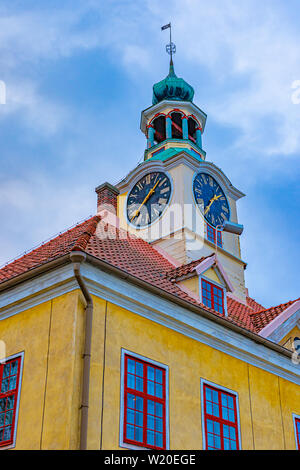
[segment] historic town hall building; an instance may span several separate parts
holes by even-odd
[[[244,195],[214,163],[207,160],[202,141],[207,116],[194,102],[194,89],[175,74],[172,59],[168,76],[153,87],[153,103],[141,113],[141,129],[147,140],[144,160],[116,185],[103,183],[96,189],[98,204],[96,215],[3,267],[0,274],[0,449],[300,449],[300,366],[296,349],[299,336],[300,299],[267,309],[250,297],[244,279],[245,262],[241,253],[239,239],[243,229],[238,219],[237,201]]]

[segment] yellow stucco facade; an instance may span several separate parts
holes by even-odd
[[[97,296],[93,296],[94,306],[91,365],[90,374],[90,400],[88,434],[88,449],[119,449],[120,428],[121,360],[122,348],[168,366],[169,382],[169,427],[170,449],[201,449],[203,444],[202,430],[200,380],[204,379],[238,393],[241,440],[241,449],[296,449],[292,413],[300,415],[300,395],[299,386],[290,381],[243,361],[181,333],[150,320]],[[24,351],[24,361],[15,449],[78,449],[80,430],[80,403],[83,365],[82,356],[84,337],[84,306],[82,294],[79,289],[54,298],[4,319],[0,323],[0,337],[5,343],[7,357]]]

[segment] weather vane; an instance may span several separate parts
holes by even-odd
[[[171,65],[173,62],[172,57],[176,52],[176,45],[172,42],[171,31],[171,21],[170,23],[165,25],[161,27],[161,31],[162,30],[170,29],[170,40],[169,44],[166,45],[166,49],[167,53],[171,56],[170,61]]]

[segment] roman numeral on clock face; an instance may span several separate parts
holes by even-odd
[[[162,172],[152,172],[141,178],[133,187],[128,195],[127,204],[127,221],[137,228],[142,228],[154,222],[160,217],[168,204],[171,196],[171,184],[170,180],[166,174]]]
[[[229,220],[230,214],[229,205],[225,194],[220,184],[216,181],[214,177],[209,174],[199,172],[194,179],[193,187],[194,199],[199,209],[207,221],[208,222],[215,227],[223,224],[224,220]]]

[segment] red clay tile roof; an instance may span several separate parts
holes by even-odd
[[[125,231],[103,223],[98,216],[94,216],[51,240],[3,267],[0,271],[0,284],[42,265],[68,254],[72,251],[83,251],[90,255],[118,268],[165,291],[193,304],[201,306],[205,309],[219,316],[217,312],[205,306],[180,288],[178,284],[174,282],[175,278],[189,274],[204,258],[180,267],[176,268],[152,246],[142,239],[134,236]],[[232,298],[228,297],[227,305],[229,321],[256,333],[294,302],[290,302],[269,309],[265,309],[253,299],[247,297],[247,306]]]
[[[167,272],[165,276],[169,279],[174,281],[175,280],[182,277],[186,276],[192,273],[197,266],[203,261],[208,258],[212,256],[214,253],[210,255],[191,262],[187,264],[174,268]]]
[[[253,324],[257,331],[259,331],[267,325],[285,310],[298,300],[300,300],[300,298],[299,298],[274,307],[255,312],[251,314],[251,320]]]
[[[75,247],[78,249],[84,249],[90,236],[96,229],[99,217],[95,216],[61,234],[28,253],[3,267],[0,271],[0,283],[4,282],[37,267],[54,260],[70,252]]]

